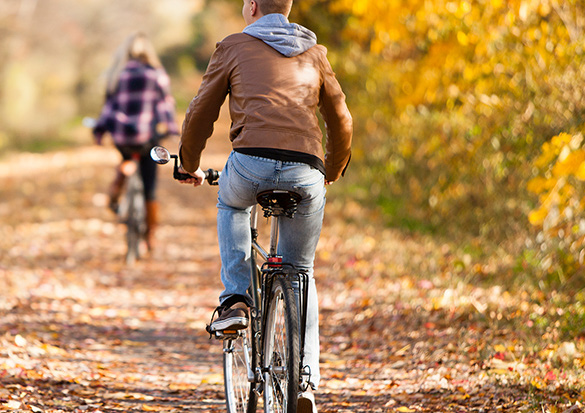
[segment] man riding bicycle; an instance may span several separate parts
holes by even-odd
[[[293,0],[243,0],[243,17],[248,26],[241,33],[233,34],[219,43],[210,61],[197,95],[190,104],[183,126],[180,150],[182,168],[194,177],[183,182],[200,185],[205,178],[200,166],[200,158],[226,96],[230,95],[229,106],[232,123],[230,134],[233,148],[219,181],[217,225],[222,266],[220,275],[225,289],[220,295],[219,317],[211,324],[211,330],[240,329],[248,326],[248,308],[252,302],[247,292],[250,282],[250,211],[258,193],[268,189],[279,189],[297,192],[303,197],[294,218],[281,220],[279,252],[284,260],[309,274],[309,292],[306,329],[305,356],[311,372],[311,388],[319,385],[319,354],[318,301],[313,272],[314,257],[322,225],[325,202],[325,184],[331,184],[342,176],[349,162],[352,136],[352,119],[345,102],[345,97],[326,57],[326,48],[317,44],[315,33],[287,20]],[[309,391],[299,397],[299,411],[316,412],[313,393]],[[327,136],[324,154],[322,142],[323,137],[316,114],[318,107],[325,122]]]

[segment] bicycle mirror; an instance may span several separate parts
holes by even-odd
[[[150,155],[154,162],[158,163],[159,164],[165,164],[169,162],[171,158],[169,151],[165,148],[161,146],[156,146],[151,149],[150,154]]]

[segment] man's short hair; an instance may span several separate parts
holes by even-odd
[[[256,0],[259,8],[263,15],[275,13],[279,13],[288,16],[291,10],[292,6],[293,0]]]

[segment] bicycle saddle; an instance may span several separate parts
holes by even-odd
[[[299,194],[291,191],[281,190],[267,190],[258,194],[256,199],[262,208],[264,213],[264,217],[277,216],[285,216],[291,218],[293,217],[302,198]]]

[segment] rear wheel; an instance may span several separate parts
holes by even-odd
[[[140,253],[139,248],[142,237],[140,223],[136,221],[136,217],[129,217],[129,220],[127,224],[127,246],[126,263],[130,265],[134,264],[137,259],[139,259]],[[131,213],[134,209],[129,209]]]
[[[267,315],[263,346],[264,352],[264,377],[265,381],[264,396],[265,413],[297,413],[297,400],[299,384],[299,332],[297,308],[292,285],[284,276],[275,276],[267,309]]]
[[[127,213],[126,217],[127,233],[126,235],[127,243],[126,264],[133,265],[140,255],[139,247],[145,233],[146,225],[145,221],[146,217],[145,203],[142,183],[140,174],[136,173],[129,178],[127,193]]]
[[[256,412],[257,400],[257,394],[252,390],[252,386],[248,376],[252,374],[249,368],[251,361],[251,352],[250,341],[248,337],[248,330],[242,330],[240,335],[236,337],[224,340],[223,355],[224,381],[227,409],[229,413],[249,413]]]

